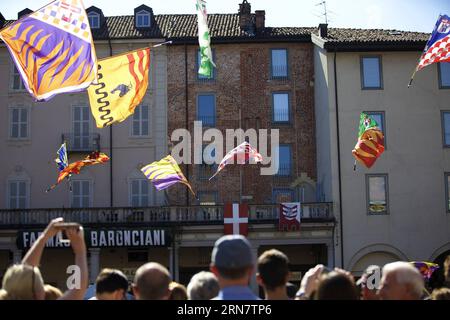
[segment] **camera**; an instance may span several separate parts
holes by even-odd
[[[55,228],[59,229],[58,235],[59,239],[60,242],[65,244],[70,243],[70,239],[67,237],[66,230],[69,229],[73,228],[77,230],[81,227],[81,225],[77,223],[72,223],[63,222],[55,224]]]

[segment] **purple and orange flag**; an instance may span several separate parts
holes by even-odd
[[[0,38],[6,45],[27,90],[38,101],[47,101],[57,94],[82,91],[92,83],[97,81],[97,60],[88,18],[81,0],[63,0],[61,1],[54,1],[35,12],[20,19],[0,31]]]
[[[362,112],[360,116],[359,132],[358,137],[358,141],[355,147],[352,152],[355,159],[361,163],[368,168],[372,167],[376,160],[384,151],[384,135],[376,121],[366,113]]]
[[[410,263],[413,264],[419,271],[426,280],[429,280],[431,277],[434,271],[437,271],[435,270],[439,269],[439,265],[434,263],[419,261],[414,261]]]

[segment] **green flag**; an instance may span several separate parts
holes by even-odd
[[[358,137],[361,137],[364,132],[369,129],[379,128],[379,126],[375,120],[367,114],[363,112],[360,114],[360,118],[359,131]]]
[[[198,20],[198,32],[200,51],[201,59],[198,72],[199,74],[204,76],[210,78],[212,77],[213,67],[215,67],[212,57],[212,53],[210,45],[210,35],[207,22],[206,0],[196,0],[196,5]]]

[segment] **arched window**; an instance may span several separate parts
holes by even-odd
[[[91,29],[96,29],[100,28],[100,16],[98,13],[94,12],[89,12],[88,14],[88,18]]]
[[[136,13],[136,27],[140,28],[149,27],[151,26],[150,19],[150,14],[149,12],[145,10],[142,10]]]

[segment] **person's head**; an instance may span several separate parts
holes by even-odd
[[[331,271],[331,272],[324,274],[320,276],[317,289],[315,293],[315,300],[358,300],[358,291],[356,286],[351,276],[343,272],[339,271]]]
[[[41,274],[38,268],[29,265],[21,264],[16,264],[10,267],[9,267],[4,276],[2,283],[2,289],[5,290],[5,299],[10,300],[44,300],[45,298],[44,282]]]
[[[165,267],[158,263],[154,262],[150,262],[141,266],[136,272],[133,285],[133,291],[134,295],[137,300],[166,300],[170,297],[170,292],[169,285],[171,281],[171,277],[168,271]]]
[[[382,300],[419,300],[424,292],[424,281],[422,276],[418,270],[414,266],[409,263],[400,261],[387,264],[383,267],[379,295]]]
[[[179,283],[172,281],[169,285],[170,293],[169,300],[188,300],[188,296],[186,287],[183,285]]]
[[[379,286],[378,280],[380,280],[381,276],[381,268],[376,265],[369,265],[364,272],[361,277],[356,284],[359,286],[361,295],[361,300],[379,300],[378,292]]]
[[[44,286],[45,294],[45,300],[57,300],[63,296],[63,294],[61,290],[56,287],[55,287],[51,285],[47,284]]]
[[[444,263],[444,272],[445,280],[449,282],[450,282],[450,255],[448,255],[445,260]]]
[[[201,271],[193,276],[188,284],[187,289],[188,296],[190,300],[209,300],[217,296],[220,290],[219,284],[216,276],[211,272]]]
[[[450,288],[440,288],[438,289],[434,289],[431,295],[431,299],[434,300],[450,300]]]
[[[258,258],[257,267],[257,278],[258,284],[262,286],[264,290],[273,291],[279,288],[286,288],[286,284],[288,280],[289,274],[289,262],[288,258],[285,254],[280,251],[275,249],[270,250],[266,251]]]
[[[99,274],[96,279],[96,298],[99,300],[124,300],[128,289],[128,280],[126,276],[119,270],[115,269],[111,269],[105,268]]]

